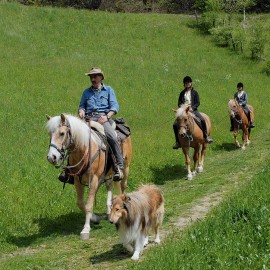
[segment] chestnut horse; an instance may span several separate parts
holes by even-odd
[[[230,99],[228,103],[228,108],[230,116],[233,120],[233,124],[234,130],[233,134],[234,136],[235,144],[239,149],[240,147],[244,150],[246,146],[250,144],[250,131],[251,133],[250,124],[248,118],[241,105],[239,105],[237,101],[234,99]],[[254,110],[252,106],[250,105],[246,105],[249,107],[250,111],[251,120],[253,123],[254,119]],[[237,138],[240,129],[242,129],[243,133],[242,134],[242,148]]]
[[[204,139],[202,130],[198,125],[194,119],[195,115],[188,111],[190,107],[184,104],[177,110],[173,110],[177,113],[175,114],[176,122],[179,128],[178,131],[178,135],[179,141],[181,145],[182,150],[185,156],[186,163],[186,167],[188,172],[187,179],[192,181],[193,176],[196,176],[197,172],[203,172],[204,160],[206,152],[207,144]],[[208,136],[211,132],[211,122],[209,117],[206,114],[202,113],[201,114],[205,120],[207,129]],[[189,153],[190,147],[194,148],[194,152],[193,157],[194,164],[193,171],[191,171]]]
[[[102,182],[105,181],[107,190],[107,214],[110,214],[112,199],[112,188],[114,183],[118,194],[123,193],[127,185],[127,181],[132,153],[132,148],[130,136],[123,140],[121,147],[124,160],[124,178],[120,181],[113,183],[112,178],[107,177],[113,173],[111,168],[105,177],[107,160],[106,155],[107,155],[105,146],[95,131],[92,130],[87,123],[77,117],[71,115],[61,114],[60,116],[48,117],[47,128],[49,132],[50,140],[49,151],[47,157],[49,162],[57,167],[64,167],[63,165],[68,156],[68,164],[74,178],[74,183],[77,195],[77,205],[86,215],[84,227],[81,233],[81,239],[89,239],[90,229],[90,220],[98,224],[101,218],[93,213],[93,206],[96,194]],[[89,191],[86,203],[84,203],[84,187],[88,185]],[[96,129],[100,129],[104,132],[103,126],[96,122],[91,121],[91,125],[95,126]]]

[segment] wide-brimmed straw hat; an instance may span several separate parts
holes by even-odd
[[[102,76],[102,81],[104,78],[104,74],[102,70],[101,69],[97,67],[94,67],[88,72],[84,74],[88,76],[93,75],[98,75]]]

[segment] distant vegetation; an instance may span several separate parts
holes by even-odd
[[[95,9],[119,12],[151,12],[174,13],[192,13],[195,11],[203,12],[209,8],[209,6],[219,6],[223,10],[231,11],[234,10],[240,10],[244,7],[247,11],[252,12],[257,12],[261,13],[270,11],[270,1],[254,0],[242,0],[240,1],[230,0],[160,0],[17,0],[22,3],[27,4],[42,5],[63,6],[70,7],[91,9]]]

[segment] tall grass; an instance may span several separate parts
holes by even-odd
[[[175,232],[167,242],[166,240],[166,245],[150,250],[146,259],[139,265],[131,269],[157,269],[157,264],[159,269],[269,269],[270,261],[270,242],[269,221],[270,217],[269,210],[270,202],[268,190],[270,171],[268,166],[259,173],[255,175],[251,182],[241,186],[233,195],[222,203],[220,207],[213,211],[208,218],[184,232]]]
[[[105,82],[115,89],[121,107],[119,115],[125,117],[132,130],[133,156],[128,191],[132,191],[141,183],[155,183],[163,189],[166,201],[166,216],[164,228],[171,229],[170,221],[183,214],[194,200],[215,191],[220,191],[226,185],[233,186],[234,180],[245,181],[244,172],[257,173],[269,158],[264,146],[269,116],[268,108],[269,94],[265,89],[270,80],[262,74],[247,60],[240,60],[224,49],[215,48],[210,39],[200,36],[186,25],[193,18],[184,16],[153,14],[116,14],[67,9],[27,7],[12,3],[0,2],[0,88],[1,92],[0,107],[1,132],[0,137],[1,160],[0,165],[0,198],[0,248],[2,255],[1,264],[4,269],[28,268],[57,269],[85,269],[96,264],[105,267],[108,259],[109,268],[130,264],[128,259],[121,261],[121,249],[117,244],[117,235],[113,227],[105,221],[92,229],[89,242],[84,243],[77,240],[85,217],[77,208],[75,201],[75,192],[70,185],[63,190],[57,178],[58,171],[46,161],[49,139],[45,129],[45,114],[55,115],[64,112],[76,114],[82,91],[89,85],[89,79],[83,74],[93,66],[101,66],[105,73]],[[174,139],[172,128],[174,117],[171,109],[176,107],[179,93],[182,88],[182,78],[188,74],[193,78],[195,88],[199,91],[201,99],[200,111],[207,113],[212,118],[214,144],[208,148],[204,173],[191,182],[186,181],[183,154],[171,149]],[[232,97],[238,80],[244,83],[249,94],[249,101],[256,109],[256,128],[252,133],[253,144],[245,153],[234,151],[232,135],[228,131],[227,99]],[[105,213],[105,191],[103,186],[97,196],[95,212]]]

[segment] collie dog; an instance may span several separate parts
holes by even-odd
[[[115,224],[120,237],[120,241],[127,250],[133,254],[131,259],[138,260],[141,253],[142,253],[143,249],[148,243],[148,233],[151,228],[155,233],[155,243],[160,243],[159,228],[163,221],[164,211],[164,198],[159,188],[154,185],[143,185],[138,190],[131,193],[114,196],[112,203],[111,212],[109,218],[111,223]]]

